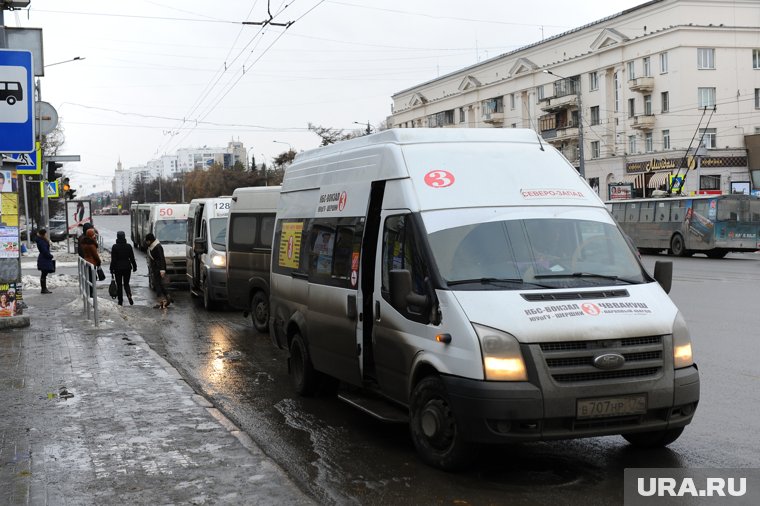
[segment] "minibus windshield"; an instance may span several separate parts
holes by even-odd
[[[577,218],[538,217],[510,219],[495,219],[491,214],[489,221],[476,221],[439,229],[429,234],[429,241],[436,264],[445,284],[453,289],[484,290],[520,290],[546,288],[571,288],[645,283],[649,281],[636,257],[620,231],[613,223]],[[513,280],[509,283],[499,282],[487,283],[488,280]],[[456,211],[438,211],[439,214]]]
[[[187,220],[158,220],[155,225],[155,236],[161,243],[170,244],[184,244],[186,240],[187,230]]]

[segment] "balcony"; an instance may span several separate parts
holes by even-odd
[[[504,112],[485,112],[482,116],[482,122],[493,125],[499,125],[503,124],[504,120]]]
[[[652,91],[654,87],[654,77],[639,77],[628,81],[629,88],[631,91],[638,92],[647,93]]]
[[[650,114],[651,115],[639,115],[634,117],[632,127],[638,130],[653,130],[655,121],[655,116]]]
[[[546,103],[540,106],[541,110],[550,113],[554,113],[571,108],[577,108],[578,98],[577,94],[571,94],[562,96],[549,98]]]

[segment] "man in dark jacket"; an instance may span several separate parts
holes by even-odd
[[[148,233],[145,237],[149,262],[150,275],[152,276],[153,286],[156,292],[159,301],[154,307],[162,309],[168,307],[172,300],[168,292],[169,279],[166,273],[166,262],[163,247],[152,233]]]
[[[117,297],[118,305],[123,305],[123,291],[125,291],[130,305],[134,304],[132,296],[131,288],[129,284],[131,272],[136,272],[137,268],[133,249],[131,245],[127,243],[125,236],[125,232],[118,230],[116,242],[113,246],[111,252],[111,257],[110,272],[115,278],[117,289]]]

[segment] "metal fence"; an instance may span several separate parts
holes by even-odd
[[[86,317],[89,321],[91,309],[95,326],[99,324],[98,309],[97,284],[97,279],[96,266],[88,262],[81,257],[78,257],[78,273],[79,289],[83,302]]]

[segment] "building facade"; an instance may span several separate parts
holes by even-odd
[[[748,136],[760,133],[760,6],[756,0],[653,0],[631,9],[393,94],[393,111],[388,123],[394,127],[485,127],[534,129],[574,164],[603,199],[649,195],[652,191],[683,183],[683,192],[746,192],[760,188],[760,167],[749,167]]]

